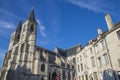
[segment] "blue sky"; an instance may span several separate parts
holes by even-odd
[[[33,7],[34,7],[35,13],[36,18],[39,24],[38,26],[37,37],[37,45],[52,50],[54,50],[54,48],[59,46],[60,47],[64,49],[74,46],[78,44],[82,44],[83,46],[91,40],[95,38],[97,34],[97,29],[98,27],[102,28],[103,31],[107,30],[107,26],[104,17],[106,13],[110,13],[112,17],[114,23],[117,23],[120,19],[120,7],[119,5],[120,1],[118,0],[0,0],[0,46],[0,66],[1,66],[3,58],[4,58],[5,52],[7,52],[8,47],[10,39],[11,34],[15,29],[20,19],[21,20],[24,22],[27,18],[32,8]]]

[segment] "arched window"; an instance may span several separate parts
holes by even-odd
[[[44,62],[41,66],[41,71],[45,71],[45,65]]]
[[[30,26],[30,31],[33,32],[34,31],[34,27],[32,23]]]

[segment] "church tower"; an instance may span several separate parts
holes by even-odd
[[[37,23],[35,19],[34,10],[35,9],[32,9],[27,19],[24,24],[23,24],[21,33],[20,38],[20,49],[19,47],[20,51],[20,54],[21,52],[20,57],[20,65],[21,67],[25,67],[26,69],[30,69],[31,73],[33,70],[32,69],[33,65],[32,61],[33,63],[33,56],[35,49],[36,39],[37,27]]]
[[[26,21],[22,24],[22,21],[20,21],[18,25],[17,26],[17,27],[13,33],[12,33],[9,46],[8,51],[6,54],[5,58],[3,62],[2,75],[0,79],[1,80],[15,80],[17,79],[13,79],[12,75],[13,76],[14,76],[18,75],[18,76],[23,76],[26,70],[26,72],[28,72],[32,73],[33,71],[33,55],[35,51],[36,39],[37,27],[37,23],[35,19],[34,10],[35,9],[32,9]],[[26,80],[25,77],[24,79],[20,79],[22,80]],[[19,74],[17,73],[21,73],[22,74],[17,75]],[[28,70],[30,71],[27,71]]]
[[[13,48],[12,47],[16,44],[19,43],[20,37],[22,26],[22,22],[21,20],[18,24],[18,25],[15,31],[12,33],[10,42],[9,47],[8,51],[9,50]]]

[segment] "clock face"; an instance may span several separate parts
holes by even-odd
[[[34,31],[34,27],[32,23],[30,26],[30,31],[33,32]]]

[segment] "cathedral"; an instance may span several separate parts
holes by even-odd
[[[34,9],[32,9],[27,19],[23,24],[22,21],[19,22],[15,30],[11,35],[8,51],[6,52],[2,67],[2,69],[0,69],[1,74],[0,76],[0,80],[120,80],[120,21],[116,24],[113,23],[112,20],[111,16],[108,14],[105,15],[105,18],[108,28],[109,29],[104,32],[103,33],[101,28],[98,28],[98,35],[93,39],[88,42],[84,47],[79,44],[73,47],[66,49],[62,49],[58,47],[56,47],[54,51],[49,50],[36,45],[37,26],[38,24],[35,18]]]
[[[36,20],[35,18],[34,9],[32,9],[26,21],[22,24],[22,21],[19,22],[17,26],[15,31],[12,33],[11,37],[8,51],[5,56],[3,63],[1,75],[1,79],[0,80],[56,80],[56,76],[58,79],[58,80],[62,79],[63,80],[71,80],[75,78],[75,58],[74,54],[70,52],[73,49],[63,50],[59,48],[57,48],[56,47],[55,52],[49,50],[36,45],[36,37],[37,25],[38,25]],[[67,58],[67,56],[73,56],[74,60],[72,63],[68,63]],[[77,48],[81,47],[79,46],[75,47]]]

